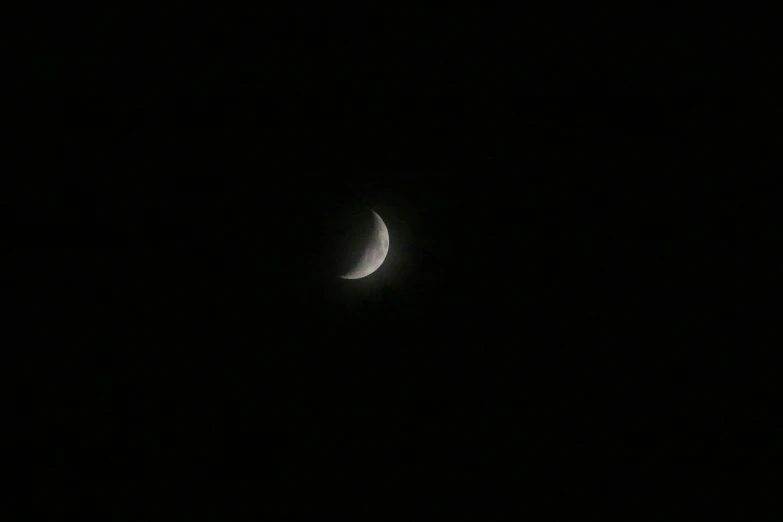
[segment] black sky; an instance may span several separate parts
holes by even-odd
[[[119,476],[252,475],[271,473],[285,480],[345,473],[380,473],[387,480],[414,472],[429,476],[507,472],[504,462],[547,459],[601,447],[659,455],[681,448],[731,447],[752,434],[713,427],[734,417],[723,408],[735,392],[718,371],[737,362],[730,345],[743,310],[739,296],[751,285],[736,275],[757,235],[773,210],[754,197],[770,187],[738,172],[763,171],[770,148],[759,126],[737,137],[737,125],[771,109],[736,91],[742,68],[717,85],[721,70],[742,63],[729,54],[732,39],[704,11],[696,18],[659,9],[598,13],[587,8],[556,13],[530,8],[514,16],[494,12],[344,13],[317,8],[226,17],[213,13],[164,13],[152,18],[111,7],[110,20],[24,52],[34,103],[24,126],[27,162],[8,183],[13,211],[3,257],[16,321],[38,348],[19,373],[35,384],[21,439],[34,445],[28,469],[43,476],[67,473],[76,453],[88,455],[79,466]],[[334,219],[356,209],[377,210],[392,236],[389,257],[376,274],[358,281],[339,280],[331,270]]]

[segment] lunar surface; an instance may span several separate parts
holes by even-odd
[[[345,274],[338,277],[346,279],[357,279],[365,277],[376,271],[383,263],[387,255],[390,243],[388,230],[385,224],[378,214],[372,211],[374,224],[372,233],[358,262]]]

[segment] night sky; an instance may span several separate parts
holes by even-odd
[[[273,477],[312,484],[348,476],[390,484],[516,473],[540,485],[586,472],[573,455],[633,454],[675,469],[672,454],[730,447],[756,435],[737,427],[753,415],[764,417],[765,380],[756,380],[762,397],[749,408],[727,407],[738,398],[724,369],[737,366],[738,323],[751,283],[737,276],[752,243],[772,210],[754,197],[770,188],[736,172],[762,171],[770,150],[763,139],[732,138],[738,123],[758,109],[751,99],[714,86],[716,68],[726,66],[728,41],[707,23],[698,37],[692,21],[673,22],[665,10],[599,14],[586,9],[556,15],[532,8],[515,18],[495,12],[368,13],[360,17],[316,8],[227,18],[202,12],[148,19],[130,10],[106,15],[118,21],[61,39],[31,72],[37,101],[26,122],[30,148],[24,168],[8,182],[13,215],[3,256],[5,283],[15,302],[11,316],[30,342],[17,375],[33,383],[20,438],[33,446],[27,468],[35,475],[59,476],[77,469],[105,476]],[[378,272],[357,281],[337,279],[335,245],[338,219],[374,209],[388,225],[392,247]]]

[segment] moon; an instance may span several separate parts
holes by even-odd
[[[377,270],[383,263],[387,255],[390,243],[388,230],[385,224],[378,214],[371,210],[373,217],[373,229],[365,246],[361,257],[357,263],[345,274],[338,277],[345,279],[359,279],[368,276]]]

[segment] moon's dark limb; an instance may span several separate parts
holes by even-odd
[[[390,242],[388,230],[385,224],[378,214],[372,211],[373,217],[373,226],[372,231],[365,243],[361,247],[361,252],[358,260],[347,273],[338,277],[345,279],[357,279],[365,277],[376,271],[384,261],[388,252]]]

